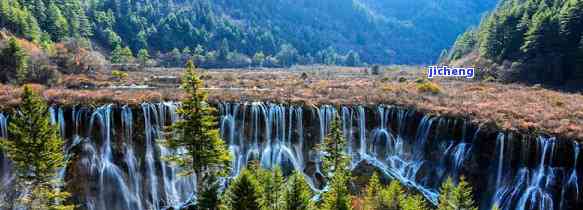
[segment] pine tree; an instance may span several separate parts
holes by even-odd
[[[52,0],[48,7],[47,12],[47,30],[51,35],[52,39],[55,41],[59,41],[66,37],[69,33],[68,28],[69,28],[67,20],[63,15],[60,9],[56,5]]]
[[[342,133],[336,116],[332,122],[330,134],[325,139],[323,144],[320,149],[323,154],[323,170],[330,172],[328,176],[329,177],[328,188],[330,190],[323,194],[322,210],[347,210],[352,209],[351,202],[351,196],[348,187],[350,182],[351,174],[347,167],[348,165],[348,156],[346,155],[344,150],[346,145],[344,136]]]
[[[199,210],[219,210],[221,206],[221,201],[219,198],[220,193],[219,189],[219,185],[214,176],[210,176],[208,179],[209,185],[204,187],[203,191],[200,194],[198,200],[196,204],[196,209]]]
[[[110,59],[112,63],[128,63],[132,62],[133,58],[133,55],[131,51],[128,47],[123,47],[123,48],[118,45],[114,49],[111,53],[111,59]]]
[[[352,210],[351,200],[351,196],[348,188],[350,181],[350,174],[347,169],[343,170],[337,170],[334,175],[331,179],[328,184],[328,191],[323,194],[323,201],[322,205],[320,209],[323,210]]]
[[[260,209],[260,200],[261,194],[259,185],[253,176],[248,170],[244,170],[230,185],[227,191],[226,196],[226,201],[228,209],[235,210],[256,210]]]
[[[452,204],[453,198],[453,192],[455,188],[455,187],[451,178],[447,178],[445,182],[443,183],[442,184],[440,191],[439,199],[438,210],[454,210],[455,208],[454,204]]]
[[[259,168],[256,173],[258,182],[259,182],[262,189],[261,203],[262,209],[269,210],[278,210],[283,209],[284,204],[283,201],[283,195],[284,179],[281,171],[279,167],[277,167],[272,170],[267,170]]]
[[[197,193],[203,189],[205,177],[209,175],[224,175],[228,171],[228,167],[230,163],[230,155],[226,147],[224,142],[220,139],[217,127],[217,120],[214,114],[216,110],[207,103],[207,93],[201,89],[203,86],[203,82],[198,75],[193,63],[190,59],[187,64],[181,87],[186,92],[187,96],[182,101],[182,105],[177,112],[183,118],[170,127],[176,134],[166,140],[166,145],[171,149],[185,148],[186,152],[170,156],[169,160],[176,163],[183,168],[195,174],[197,179]]]
[[[375,172],[369,180],[368,184],[366,188],[366,192],[364,200],[364,209],[369,209],[373,210],[376,209],[380,209],[382,203],[380,199],[380,194],[383,188],[377,173]]]
[[[423,197],[419,195],[407,195],[409,196],[404,196],[400,201],[401,210],[428,210],[427,204],[425,202]]]
[[[139,61],[140,65],[145,66],[150,58],[150,56],[147,49],[140,49],[138,52],[137,59],[138,57],[138,63]]]
[[[62,152],[63,142],[57,133],[58,129],[50,123],[48,107],[39,95],[32,90],[29,86],[25,86],[24,91],[21,97],[22,101],[9,125],[9,139],[0,139],[0,145],[2,149],[8,156],[12,160],[17,180],[18,186],[22,192],[26,192],[26,189],[32,189],[31,193],[25,194],[18,202],[29,209],[73,209],[73,206],[59,205],[69,195],[53,187],[57,170],[65,165],[65,161]]]
[[[218,59],[222,61],[226,61],[230,52],[229,41],[228,43],[227,39],[223,39],[219,48],[218,53]]]
[[[381,209],[388,210],[399,210],[401,209],[400,204],[401,200],[402,200],[405,193],[404,190],[398,181],[391,181],[388,187],[384,188],[380,193],[379,198],[380,196]]]
[[[452,199],[453,199],[457,210],[477,210],[477,207],[475,207],[473,199],[472,190],[471,186],[466,182],[464,177],[461,177],[459,182],[457,186],[453,192],[452,193]]]
[[[548,10],[544,10],[537,13],[533,16],[533,21],[525,35],[525,41],[521,49],[527,58],[532,58],[546,54],[554,48],[556,43],[554,41],[558,36],[556,29],[552,11]]]
[[[360,58],[358,54],[359,53],[353,52],[355,51],[350,51],[347,56],[346,61],[346,65],[351,66],[356,66],[360,65]]]
[[[348,156],[345,151],[346,145],[346,141],[344,136],[342,133],[340,125],[338,121],[338,115],[332,121],[329,134],[324,140],[323,144],[320,146],[320,150],[323,154],[322,161],[322,168],[325,172],[334,174],[337,171],[346,169],[348,162]]]
[[[472,190],[468,183],[466,182],[464,177],[461,177],[459,182],[457,186],[454,186],[452,179],[448,178],[442,185],[439,200],[438,210],[477,210],[477,207],[475,207],[472,194]]]
[[[285,205],[284,210],[308,210],[312,206],[311,201],[312,193],[308,185],[305,180],[304,175],[300,172],[296,171],[293,175],[289,177],[285,187],[285,191],[284,196]]]
[[[0,59],[0,63],[4,70],[0,74],[2,77],[1,79],[5,82],[12,81],[10,82],[16,81],[16,83],[20,84],[26,81],[28,74],[28,56],[25,50],[21,47],[16,38],[12,37],[8,41],[8,46],[1,50]]]

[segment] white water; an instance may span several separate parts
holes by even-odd
[[[554,139],[541,137],[535,140],[515,139],[501,132],[496,140],[479,139],[479,130],[466,130],[465,121],[461,136],[448,135],[449,130],[442,129],[452,123],[444,118],[428,116],[416,116],[416,111],[380,105],[371,110],[363,106],[345,107],[322,106],[315,109],[266,103],[220,103],[219,108],[219,126],[222,138],[228,143],[229,149],[234,155],[231,176],[236,176],[252,160],[257,160],[262,167],[271,168],[279,165],[284,171],[297,170],[304,172],[314,190],[321,190],[320,154],[313,152],[313,146],[321,142],[328,133],[333,115],[340,114],[343,131],[348,143],[347,152],[352,158],[350,166],[355,169],[367,164],[375,166],[386,175],[421,193],[433,203],[437,202],[439,185],[448,175],[456,180],[468,170],[468,165],[476,164],[477,143],[493,140],[492,148],[481,148],[481,152],[491,151],[492,160],[479,166],[489,171],[488,176],[481,177],[492,190],[476,189],[480,193],[485,193],[481,207],[497,204],[503,209],[573,209],[581,204],[581,181],[578,177],[580,145],[573,143],[568,150],[572,157],[572,165],[558,167],[556,158],[567,148]],[[134,113],[129,106],[104,105],[95,109],[75,107],[68,116],[63,109],[56,107],[51,108],[51,121],[59,126],[60,134],[66,138],[66,152],[72,163],[60,173],[60,178],[76,182],[80,191],[74,196],[81,202],[81,209],[124,209],[133,210],[178,207],[193,197],[195,180],[193,176],[186,177],[178,176],[180,169],[165,162],[162,157],[179,151],[171,151],[158,142],[167,126],[179,119],[176,111],[178,103],[146,103],[141,105],[141,112]],[[3,186],[11,182],[10,164],[6,158],[0,156],[0,176]],[[0,113],[0,136],[7,136],[7,118]],[[76,171],[77,178],[65,173],[69,170]]]

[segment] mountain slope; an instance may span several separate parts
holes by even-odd
[[[530,83],[541,83],[570,89],[575,88],[582,89],[583,73],[583,0],[504,0],[494,13],[488,16],[481,24],[479,28],[469,30],[457,40],[447,56],[442,59],[448,62],[462,62],[480,65],[483,70],[488,70],[489,75],[504,81],[518,81]]]
[[[71,37],[92,39],[105,49],[128,46],[135,55],[140,49],[147,49],[152,56],[159,57],[166,53],[198,54],[206,62],[222,63],[220,61],[245,62],[259,52],[277,59],[278,64],[307,63],[329,63],[344,64],[348,63],[350,52],[354,52],[351,58],[369,63],[429,63],[436,59],[441,49],[445,48],[469,25],[477,23],[481,15],[495,4],[495,0],[472,1],[450,0],[431,1],[427,0],[414,1],[352,0],[198,0],[0,0],[4,7],[19,11],[0,11],[0,26],[9,28],[21,35],[40,42],[49,40],[58,41]],[[15,13],[22,14],[22,18],[11,18]]]

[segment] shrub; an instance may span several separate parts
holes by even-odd
[[[113,70],[111,73],[111,76],[116,79],[118,80],[122,80],[128,77],[128,74],[126,72],[122,72],[117,70]]]
[[[442,90],[440,86],[432,82],[426,81],[425,82],[417,83],[416,88],[417,86],[417,90],[421,93],[428,93],[437,94],[441,93]]]

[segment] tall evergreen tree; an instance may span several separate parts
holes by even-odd
[[[229,209],[234,210],[256,210],[260,209],[260,202],[261,196],[260,187],[256,180],[253,176],[248,170],[244,170],[230,185],[226,193],[226,202]]]
[[[402,199],[400,201],[401,210],[428,210],[427,204],[425,202],[423,197],[419,195],[409,195],[402,197]]]
[[[454,210],[455,208],[454,204],[452,204],[453,198],[453,192],[455,188],[453,181],[451,178],[447,178],[445,182],[443,183],[442,184],[440,191],[439,199],[438,210]]]
[[[351,196],[348,187],[350,183],[350,172],[346,169],[340,169],[342,170],[337,170],[331,179],[328,183],[328,191],[323,194],[323,202],[320,209],[323,210],[351,210],[352,208]]]
[[[25,86],[21,98],[22,101],[9,124],[9,139],[0,139],[0,146],[6,153],[13,163],[18,186],[22,192],[28,192],[17,202],[29,209],[73,209],[73,206],[59,205],[69,195],[54,188],[55,177],[58,169],[64,166],[65,162],[62,151],[63,145],[63,141],[57,133],[58,129],[50,123],[49,118],[50,117],[48,108],[46,104],[39,95],[32,90],[29,86]],[[31,191],[24,190],[29,188]]]
[[[216,180],[216,177],[212,176],[211,175],[208,179],[208,185],[204,187],[203,191],[200,194],[197,201],[196,205],[196,209],[199,210],[219,210],[221,207],[219,184]]]
[[[457,186],[454,185],[452,179],[448,178],[442,185],[439,200],[438,210],[477,210],[477,207],[475,207],[473,199],[472,190],[468,183],[466,182],[464,177],[461,177],[459,182]]]
[[[181,116],[181,120],[177,121],[171,128],[176,135],[173,135],[165,141],[167,146],[174,149],[185,148],[186,152],[170,156],[169,160],[176,163],[180,166],[196,175],[197,181],[197,192],[201,192],[205,183],[205,177],[211,175],[222,175],[226,174],[230,161],[230,155],[226,147],[224,142],[220,139],[217,127],[217,120],[214,114],[216,110],[207,103],[207,94],[203,89],[203,82],[200,78],[191,60],[189,60],[187,64],[181,87],[185,91],[187,95],[182,101],[182,105],[176,112]]]
[[[366,192],[364,200],[364,209],[369,209],[373,210],[376,209],[380,209],[382,203],[380,195],[383,188],[377,173],[375,172],[369,180],[368,184],[366,187]]]
[[[337,115],[332,121],[330,133],[324,140],[324,144],[320,146],[323,154],[323,170],[329,172],[328,191],[323,194],[322,210],[347,210],[352,209],[351,196],[348,187],[350,183],[351,174],[347,167],[348,165],[348,156],[344,151],[346,143],[344,136],[341,131]]]
[[[296,170],[293,175],[289,177],[285,187],[284,199],[285,203],[284,210],[309,210],[312,206],[311,199],[312,193],[302,173]]]
[[[394,180],[390,182],[389,186],[381,190],[380,195],[379,194],[380,199],[381,209],[388,210],[399,210],[401,209],[400,204],[403,199],[403,196],[405,196],[405,194],[404,190],[398,181]]]
[[[147,50],[145,49],[140,49],[138,52],[137,58],[140,65],[145,66],[150,58],[150,56]]]
[[[322,169],[327,173],[333,174],[337,171],[347,170],[346,169],[349,159],[349,158],[345,151],[346,145],[346,141],[344,136],[342,133],[339,121],[337,116],[335,116],[331,123],[330,132],[324,139],[323,145],[320,145],[320,150],[322,154]]]
[[[283,209],[284,204],[283,197],[284,179],[281,171],[279,167],[277,167],[272,170],[258,169],[256,173],[258,182],[259,182],[262,189],[261,203],[262,209],[269,210],[279,210]]]
[[[65,38],[69,33],[68,29],[69,29],[68,23],[66,18],[63,15],[59,7],[58,7],[52,0],[48,6],[47,13],[47,32],[52,35],[51,36],[53,40],[58,41],[59,41]]]
[[[16,38],[12,37],[8,41],[8,45],[1,51],[0,60],[0,66],[4,69],[0,73],[0,77],[3,82],[12,82],[16,81],[17,84],[20,84],[26,81],[28,73],[28,56],[24,49],[21,47]]]

